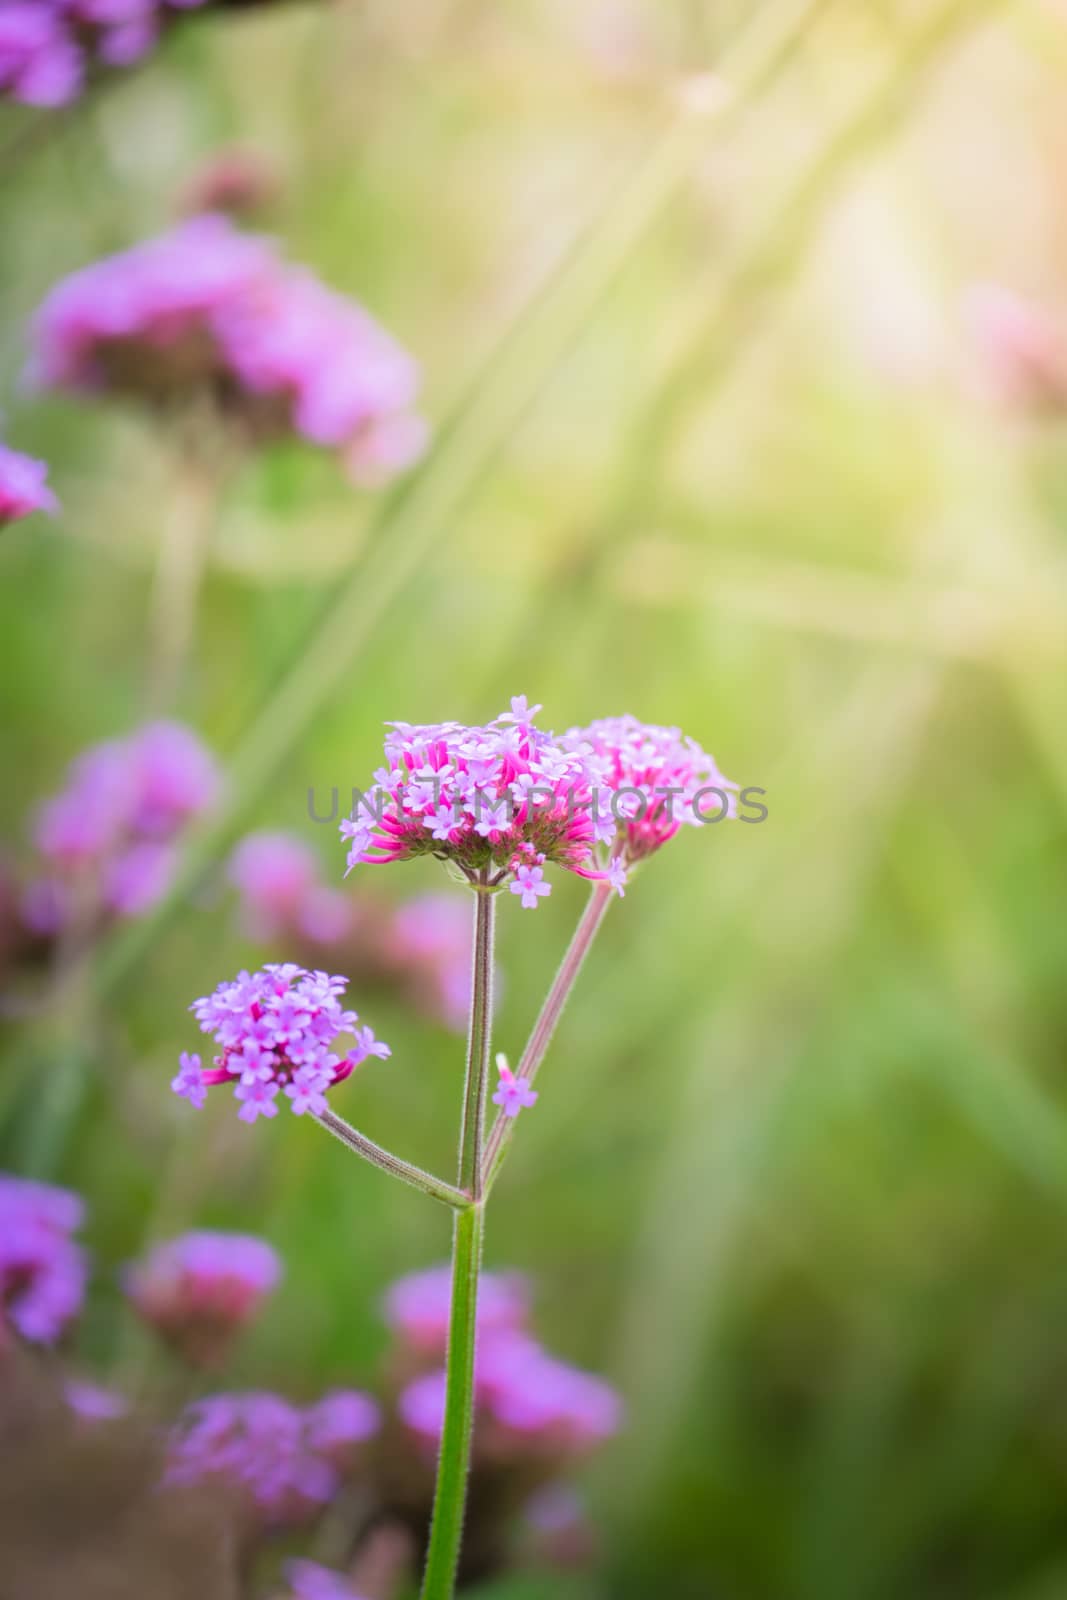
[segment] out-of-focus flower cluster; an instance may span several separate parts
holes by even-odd
[[[79,1312],[84,1298],[87,1272],[86,1254],[73,1238],[82,1225],[84,1210],[80,1197],[68,1191],[6,1175],[0,1175],[0,1340],[5,1324],[31,1343],[55,1344]]]
[[[300,1408],[272,1393],[251,1392],[213,1395],[192,1404],[174,1429],[168,1454],[168,1481],[187,1484],[215,1478],[246,1493],[254,1514],[270,1526],[300,1526],[337,1495],[345,1473],[354,1467],[361,1447],[379,1430],[379,1412],[371,1398],[353,1391],[330,1394],[311,1408]]]
[[[177,846],[187,826],[214,803],[220,788],[220,776],[214,759],[192,731],[175,722],[150,723],[126,738],[93,746],[72,763],[64,788],[39,807],[34,832],[39,867],[21,895],[20,918],[27,932],[48,941],[75,924],[89,932],[103,918],[136,916],[151,906],[166,890],[175,863]]]
[[[47,468],[45,463],[22,454],[0,444],[0,529],[35,512],[53,512],[59,508],[56,497],[47,484]]]
[[[271,1246],[256,1237],[208,1231],[194,1231],[160,1244],[143,1259],[127,1268],[123,1276],[124,1290],[138,1314],[193,1365],[215,1367],[225,1362],[235,1336],[254,1319],[281,1276],[281,1263]]]
[[[349,842],[348,866],[394,862],[428,854],[453,862],[469,877],[485,871],[494,887],[505,882],[529,909],[551,891],[542,869],[550,861],[586,878],[602,878],[594,847],[615,838],[615,822],[601,815],[596,804],[597,770],[582,753],[536,728],[525,697],[515,697],[509,711],[485,726],[474,727],[452,722],[420,726],[395,722],[385,742],[386,766],[374,773],[374,786],[360,797],[351,818],[342,823],[342,834]]]
[[[488,1274],[482,1280],[478,1320],[475,1452],[493,1461],[544,1459],[557,1463],[581,1454],[615,1434],[622,1420],[618,1394],[604,1381],[548,1355],[526,1327],[528,1298],[521,1280],[498,1279]],[[387,1315],[402,1344],[421,1360],[431,1356],[444,1361],[450,1288],[450,1270],[444,1266],[395,1284],[387,1301]],[[435,1451],[444,1419],[445,1368],[436,1366],[415,1376],[399,1393],[398,1412],[405,1425],[417,1439]]]
[[[87,392],[108,392],[171,408],[211,402],[218,418],[254,441],[295,435],[339,453],[354,481],[371,484],[384,481],[416,459],[425,446],[426,426],[412,409],[420,377],[415,361],[358,303],[328,289],[312,272],[285,263],[271,239],[239,232],[223,215],[205,214],[187,219],[168,233],[80,270],[53,289],[36,314],[30,381],[45,388]]]
[[[222,8],[228,0],[0,0],[0,96],[26,105],[47,108],[62,106],[78,99],[99,69],[131,67],[151,52],[164,29],[183,14],[194,10]]]
[[[309,965],[323,961],[328,953],[331,965],[345,971],[359,986],[385,986],[429,1018],[459,1031],[465,1023],[470,987],[470,921],[467,907],[454,894],[425,894],[399,905],[364,893],[357,897],[324,885],[315,852],[305,841],[292,834],[261,832],[243,838],[231,858],[229,874],[240,895],[242,923],[247,934],[258,941],[277,941]]]
[[[551,1356],[529,1330],[530,1298],[527,1282],[518,1274],[482,1273],[477,1320],[476,1405],[467,1556],[473,1570],[492,1570],[503,1558],[505,1531],[524,1521],[527,1544],[544,1559],[553,1552],[589,1553],[589,1530],[567,1478],[571,1470],[620,1428],[623,1416],[622,1400],[608,1382]],[[424,1527],[443,1420],[451,1270],[443,1265],[399,1279],[386,1294],[384,1313],[395,1339],[391,1357],[398,1436],[387,1470],[399,1513],[408,1517],[413,1531]],[[542,1525],[552,1504],[559,1514],[553,1529]]]
[[[175,1093],[201,1108],[209,1086],[232,1082],[235,1097],[240,1103],[239,1118],[246,1122],[277,1115],[276,1097],[283,1091],[294,1114],[321,1115],[326,1109],[326,1090],[346,1078],[369,1056],[388,1058],[391,1050],[366,1026],[358,1027],[358,1015],[340,1004],[348,980],[288,964],[271,964],[253,975],[243,972],[191,1006],[203,1032],[213,1035],[219,1049],[212,1068],[202,1069],[199,1055],[182,1054],[179,1072],[171,1084]],[[343,1057],[332,1048],[340,1035],[350,1035],[355,1042]]]
[[[310,1404],[259,1388],[201,1395],[169,1423],[142,1416],[121,1390],[50,1361],[26,1367],[30,1350],[65,1340],[85,1298],[87,1261],[72,1236],[83,1220],[82,1201],[70,1192],[0,1174],[0,1434],[14,1393],[25,1393],[28,1372],[53,1392],[48,1415],[68,1417],[64,1441],[113,1439],[117,1460],[151,1442],[152,1493],[163,1498],[199,1496],[230,1524],[229,1541],[249,1575],[273,1534],[307,1532],[325,1511],[344,1522],[347,1490],[356,1491],[362,1511],[340,1543],[347,1573],[296,1560],[285,1566],[291,1600],[357,1600],[361,1574],[378,1570],[379,1556],[369,1546],[386,1533],[398,1589],[414,1576],[428,1521],[443,1400],[443,1363],[448,1333],[451,1272],[444,1266],[402,1277],[385,1294],[384,1313],[392,1337],[381,1397],[353,1387],[330,1389]],[[568,1565],[588,1558],[595,1541],[571,1478],[572,1468],[619,1427],[622,1402],[608,1383],[549,1356],[530,1332],[530,1289],[519,1273],[484,1274],[478,1310],[477,1410],[465,1574],[487,1575],[517,1561]],[[155,1245],[119,1275],[128,1305],[187,1366],[219,1365],[232,1352],[234,1339],[260,1314],[282,1268],[269,1244],[252,1236],[197,1230]],[[23,1418],[20,1448],[37,1435]],[[41,1450],[54,1448],[42,1433]]]

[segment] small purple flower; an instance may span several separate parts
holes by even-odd
[[[328,1072],[310,1066],[298,1068],[294,1073],[292,1081],[285,1087],[285,1095],[290,1098],[293,1113],[299,1115],[309,1112],[320,1116],[327,1108],[325,1092],[332,1080]]]
[[[46,484],[47,468],[45,464],[0,445],[0,529],[37,511],[54,512],[58,507],[58,501]],[[3,16],[0,11],[0,53],[2,49]]]
[[[608,882],[621,899],[625,894],[625,887],[628,880],[628,871],[624,861],[621,857],[613,857],[608,866]]]
[[[278,1084],[257,1078],[247,1081],[243,1076],[235,1091],[235,1097],[243,1102],[238,1115],[239,1119],[251,1125],[260,1115],[269,1119],[277,1115],[277,1106],[273,1103],[279,1092]],[[294,1103],[294,1111],[298,1109]]]
[[[179,1073],[171,1082],[171,1087],[175,1094],[188,1100],[195,1109],[200,1109],[206,1101],[207,1091],[199,1055],[182,1052],[179,1059]]]
[[[499,1084],[492,1097],[493,1103],[501,1107],[505,1116],[512,1118],[518,1115],[520,1110],[535,1105],[539,1094],[534,1090],[525,1076],[517,1077],[511,1070],[504,1055],[498,1054],[496,1059],[499,1078]]]
[[[511,893],[521,895],[521,907],[529,909],[536,908],[539,898],[551,894],[551,885],[544,881],[543,869],[538,865],[521,865],[516,868],[515,877],[509,886]]]

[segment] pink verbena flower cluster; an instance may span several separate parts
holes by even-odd
[[[583,753],[535,727],[525,697],[515,697],[509,711],[487,725],[471,727],[452,722],[420,726],[395,722],[385,744],[386,766],[375,773],[375,786],[358,800],[353,816],[341,824],[342,836],[350,841],[348,866],[394,862],[428,854],[453,862],[470,878],[485,871],[493,888],[505,882],[529,909],[551,891],[542,869],[550,861],[586,878],[605,878],[596,861],[595,846],[614,837],[614,823],[598,814],[595,791],[598,773]]]
[[[172,721],[147,725],[125,739],[94,745],[72,763],[65,788],[42,805],[36,819],[35,842],[45,870],[29,884],[23,902],[23,920],[36,934],[55,934],[79,914],[90,920],[95,907],[115,916],[138,916],[166,891],[175,862],[177,842],[189,823],[214,803],[221,785],[215,760],[192,731]]]
[[[172,1483],[192,1483],[215,1477],[241,1487],[264,1522],[272,1526],[300,1525],[336,1496],[343,1480],[338,1447],[340,1425],[336,1418],[330,1449],[324,1449],[316,1431],[321,1427],[318,1407],[300,1409],[278,1395],[262,1392],[244,1392],[210,1396],[190,1406],[172,1434],[168,1454],[167,1480]],[[377,1431],[380,1421],[378,1409],[370,1398],[362,1395],[357,1428],[345,1438],[347,1467],[362,1444]]]
[[[87,1276],[86,1256],[72,1237],[82,1224],[84,1209],[81,1199],[70,1191],[0,1173],[0,1327],[6,1322],[27,1341],[47,1345],[55,1343],[82,1308]]]
[[[59,508],[54,494],[47,485],[47,467],[45,463],[0,445],[0,529],[35,512],[53,512]]]
[[[280,832],[259,832],[247,835],[235,848],[227,871],[241,898],[241,921],[248,936],[260,942],[285,939],[296,957],[316,965],[329,950],[333,963],[361,981],[389,986],[420,1012],[458,1032],[465,1024],[470,992],[470,926],[466,908],[449,894],[425,894],[399,905],[363,894],[357,898],[329,887],[322,880],[316,852],[299,836]]]
[[[212,1034],[219,1049],[212,1068],[203,1069],[199,1055],[181,1054],[179,1073],[172,1082],[173,1091],[199,1109],[211,1084],[233,1083],[241,1120],[252,1123],[260,1116],[271,1118],[277,1114],[276,1098],[283,1090],[294,1113],[320,1115],[326,1110],[326,1090],[344,1079],[369,1056],[387,1058],[391,1052],[367,1026],[359,1027],[357,1013],[342,1008],[340,998],[347,986],[346,978],[308,971],[294,964],[271,964],[254,974],[243,972],[191,1006],[203,1032]],[[339,1035],[351,1035],[356,1043],[343,1057],[332,1048]]]
[[[200,1229],[161,1243],[124,1271],[122,1279],[125,1292],[138,1314],[193,1366],[218,1366],[224,1361],[237,1334],[252,1321],[281,1277],[281,1264],[275,1251],[264,1240],[251,1236]]]
[[[551,1357],[526,1328],[530,1300],[522,1277],[486,1275],[482,1280],[478,1305],[475,1446],[477,1457],[499,1462],[534,1456],[560,1460],[592,1448],[616,1432],[622,1420],[621,1400],[607,1382]],[[410,1357],[441,1359],[446,1348],[450,1275],[441,1267],[406,1277],[394,1284],[385,1299],[386,1317]],[[425,1446],[436,1445],[443,1425],[446,1377],[443,1367],[421,1372],[402,1387],[397,1403],[400,1419]]]
[[[611,793],[611,807],[617,826],[613,855],[626,866],[643,859],[674,837],[683,825],[700,825],[712,815],[736,815],[735,784],[721,774],[713,757],[678,729],[643,723],[631,715],[600,719],[583,728],[572,728],[564,739],[582,751],[596,772],[599,784]]]
[[[426,427],[412,409],[419,381],[416,362],[360,305],[328,289],[311,272],[286,264],[270,239],[240,233],[225,216],[208,214],[190,218],[166,234],[78,271],[53,289],[37,313],[30,379],[47,388],[124,394],[167,404],[208,396],[222,415],[256,438],[275,438],[295,433],[313,443],[339,452],[352,478],[361,483],[379,483],[412,463],[425,448]]]

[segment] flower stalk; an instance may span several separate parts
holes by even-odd
[[[372,1164],[410,1186],[457,1211],[466,1210],[471,1204],[470,1194],[399,1158],[362,1134],[328,1107],[315,1120],[348,1148]]]
[[[451,1304],[446,1370],[446,1397],[431,1528],[421,1600],[449,1600],[453,1596],[465,1515],[474,1415],[474,1387],[478,1285],[484,1237],[483,1156],[485,1110],[488,1089],[492,1015],[493,943],[496,895],[489,885],[485,868],[472,880],[475,891],[474,944],[469,1033],[459,1159],[459,1187],[470,1191],[473,1203],[456,1214],[454,1222]]]
[[[549,1047],[557,1024],[614,894],[610,883],[595,882],[585,909],[546,997],[515,1072],[515,1076],[532,1084]],[[486,1143],[482,1169],[481,1192],[487,1196],[498,1174],[513,1136],[516,1118],[501,1112],[497,1117]]]

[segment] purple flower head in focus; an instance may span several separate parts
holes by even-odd
[[[568,732],[564,742],[583,752],[598,774],[597,782],[611,796],[613,853],[608,877],[619,894],[623,893],[626,866],[645,858],[673,838],[683,825],[699,825],[717,815],[736,815],[735,784],[723,776],[712,757],[678,729],[646,724],[628,715],[602,719]]]
[[[580,750],[569,748],[535,727],[524,697],[515,697],[510,711],[482,728],[450,723],[421,726],[393,722],[385,746],[387,764],[340,830],[349,843],[348,866],[393,862],[430,854],[455,863],[467,877],[488,871],[493,888],[510,880],[510,888],[532,909],[549,890],[542,868],[550,861],[584,877],[602,879],[594,848],[615,835],[597,814],[594,790],[598,773]]]
[[[56,497],[47,485],[47,467],[44,463],[0,445],[0,529],[35,512],[55,512],[58,508]]]
[[[84,1207],[79,1197],[71,1192],[0,1173],[0,1318],[30,1343],[55,1344],[82,1307],[88,1270],[84,1253],[71,1237],[82,1225]]]
[[[189,218],[166,234],[82,269],[55,287],[37,312],[30,378],[44,388],[113,393],[166,404],[208,397],[245,437],[267,440],[294,434],[338,454],[356,482],[382,482],[411,464],[425,447],[426,429],[412,411],[419,380],[415,361],[360,305],[329,289],[309,272],[286,264],[270,239],[240,233],[225,216],[206,214]]]
[[[234,1337],[254,1319],[281,1276],[281,1263],[272,1247],[257,1237],[203,1230],[191,1232],[157,1245],[141,1260],[128,1266],[123,1273],[123,1288],[139,1315],[194,1366],[219,1366],[229,1353]]]
[[[175,1092],[195,1105],[202,1102],[201,1090],[218,1083],[233,1083],[241,1120],[248,1122],[277,1115],[279,1095],[288,1099],[293,1113],[320,1115],[326,1108],[326,1092],[370,1056],[386,1058],[392,1053],[366,1026],[357,1027],[358,1015],[340,1004],[348,980],[288,964],[272,964],[253,974],[243,972],[191,1006],[203,1032],[213,1035],[219,1051],[211,1068],[201,1068],[198,1057],[183,1056],[181,1071],[172,1084]],[[333,1047],[340,1035],[350,1035],[355,1042],[342,1057]]]

